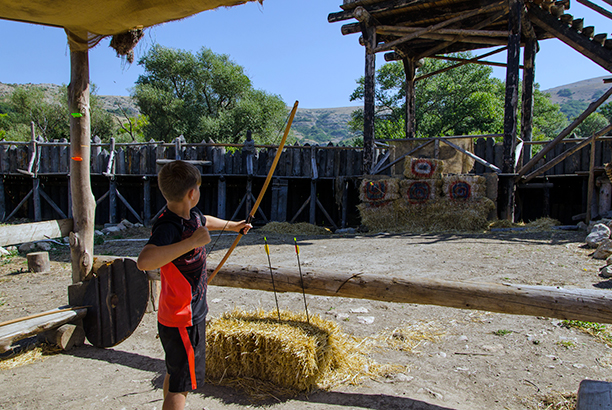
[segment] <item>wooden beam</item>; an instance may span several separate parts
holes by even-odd
[[[354,274],[328,270],[314,270],[302,266],[303,286],[302,288],[298,269],[280,268],[273,269],[275,287],[277,292],[304,292],[315,295],[375,300],[398,303],[412,303],[443,306],[464,309],[474,309],[509,314],[551,317],[568,320],[579,320],[600,323],[612,323],[612,293],[604,290],[576,289],[566,289],[553,286],[540,286],[451,281],[422,278],[403,279],[386,275],[379,275],[362,272]],[[257,266],[225,265],[211,283],[213,285],[272,291],[273,286],[268,266]],[[215,266],[211,263],[206,267],[209,274],[214,271]]]
[[[583,35],[578,33],[570,27],[562,23],[552,15],[544,11],[538,7],[531,7],[528,13],[530,20],[535,24],[552,34],[571,47],[607,70],[612,72],[612,53],[597,43],[593,42]]]
[[[596,133],[594,135],[569,149],[559,155],[553,160],[547,163],[522,179],[521,183],[526,183],[545,172],[565,159],[569,156],[581,149],[590,144],[592,140],[612,130],[612,125],[609,125]]]
[[[612,19],[612,13],[602,7],[587,0],[575,0],[579,3],[593,10],[610,19]]]
[[[454,40],[440,44],[436,46],[431,49],[424,52],[417,56],[417,58],[421,58],[429,56],[437,53],[453,44],[462,40],[462,36],[457,36]],[[480,29],[488,26],[499,19],[506,15],[508,11],[505,6],[502,10],[496,13],[484,20],[475,25],[472,29]]]
[[[6,352],[10,347],[12,343],[37,334],[60,326],[85,316],[87,312],[87,308],[83,307],[70,307],[57,309],[10,321],[0,324],[0,353]]]
[[[390,50],[396,46],[407,42],[424,34],[432,32],[448,25],[477,15],[495,10],[503,7],[504,3],[500,2],[481,8],[466,12],[454,18],[452,18],[437,24],[407,35],[396,40],[388,42],[374,48],[374,52],[378,52]]]
[[[470,64],[482,65],[499,67],[503,67],[503,68],[507,67],[507,64],[503,63],[477,60],[473,61],[466,59],[458,58],[454,57],[436,56],[430,56],[426,58],[441,60],[461,62],[466,62]],[[518,67],[522,69],[524,68],[522,65]]]
[[[524,175],[541,159],[562,140],[567,136],[592,113],[612,95],[612,88],[610,88],[597,100],[591,103],[588,108],[556,137],[541,149],[539,153],[533,157],[530,161],[519,170],[516,178],[519,179]]]
[[[416,67],[416,60],[409,58],[402,59],[405,75],[405,91],[406,95],[405,114],[405,138],[411,138],[415,137],[416,129],[415,116],[416,118],[416,91],[415,87]]]
[[[57,220],[40,222],[9,225],[3,225],[0,229],[0,246],[4,246],[56,238],[62,238],[68,236],[73,228],[73,219]]]
[[[592,209],[593,195],[595,187],[595,175],[594,177],[595,160],[596,142],[597,138],[593,138],[591,141],[591,147],[589,167],[589,172],[587,190],[588,188],[587,197],[587,205],[585,222],[589,225],[592,215]]]
[[[502,37],[507,38],[510,32],[500,30],[496,31],[490,30],[479,30],[457,29],[441,29],[436,31],[436,33],[441,34],[473,36],[496,37]],[[376,27],[377,34],[400,36],[426,29],[422,27],[390,26],[382,25]]]
[[[500,48],[468,60],[465,60],[458,64],[451,66],[417,77],[415,80],[416,81],[422,80],[430,77],[462,66],[498,53],[504,51],[509,47],[505,46]]]
[[[453,143],[449,141],[442,137],[438,138],[451,147],[460,152],[468,156],[476,161],[498,173],[501,173],[501,169],[472,153]]]

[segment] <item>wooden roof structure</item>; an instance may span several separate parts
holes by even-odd
[[[375,28],[377,45],[370,50],[375,53],[389,51],[395,52],[384,56],[388,60],[394,60],[402,57],[419,58],[507,45],[509,36],[510,8],[508,1],[474,0],[362,0],[358,1],[345,1],[340,12],[329,13],[328,22],[337,22],[355,19],[359,21],[342,26],[342,35],[361,33],[362,23]],[[521,47],[529,37],[538,41],[557,37],[608,70],[612,70],[612,40],[608,40],[606,34],[594,35],[595,28],[584,24],[584,20],[566,13],[571,1],[534,0],[525,2],[521,10]],[[611,18],[612,14],[586,0],[579,0],[584,4]]]
[[[535,57],[539,48],[538,41],[557,38],[612,73],[612,39],[607,39],[607,33],[595,34],[595,27],[585,25],[584,19],[566,13],[570,6],[569,0],[344,0],[340,11],[327,15],[330,23],[357,20],[341,26],[342,35],[361,33],[360,42],[365,49],[364,104],[364,169],[369,173],[373,164],[375,93],[375,55],[383,51],[386,61],[399,60],[403,62],[406,79],[406,138],[415,137],[415,81],[469,63],[506,66],[504,125],[503,139],[504,163],[500,175],[501,216],[513,220],[514,204],[514,184],[524,179],[527,172],[548,152],[612,95],[612,88],[593,104],[532,159],[530,151],[522,158],[526,162],[517,172],[519,151],[523,141],[531,141],[533,114],[533,95],[535,80]],[[416,71],[421,58],[432,58],[456,61],[454,66],[416,78]],[[464,59],[445,56],[450,53],[483,49],[497,46],[497,50],[469,59]],[[482,58],[507,50],[507,60],[505,64],[486,62]],[[588,0],[575,0],[611,19],[612,13]],[[522,95],[519,102],[519,69],[523,69]],[[519,138],[518,109],[520,103],[522,108]],[[610,131],[604,128],[594,138]],[[523,51],[523,65],[520,65],[521,47]],[[603,0],[611,6],[612,0]]]

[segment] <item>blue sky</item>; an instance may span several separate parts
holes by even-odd
[[[364,50],[358,43],[359,34],[344,36],[339,32],[343,23],[327,23],[327,14],[338,11],[342,0],[265,0],[263,7],[255,2],[231,8],[207,11],[181,21],[167,23],[147,30],[146,35],[136,49],[136,60],[155,44],[197,52],[203,45],[218,53],[228,54],[237,63],[244,67],[255,88],[280,95],[288,105],[299,99],[301,108],[320,108],[359,105],[359,102],[350,102],[349,97],[364,69]],[[70,81],[69,54],[65,33],[60,29],[0,20],[0,56],[0,83],[45,83],[66,84]],[[540,41],[541,49],[536,58],[536,79],[542,90],[586,79],[611,74],[556,39]],[[100,95],[128,95],[142,69],[136,63],[129,65],[122,62],[108,46],[109,40],[104,40],[90,52],[90,76]],[[612,32],[612,21],[573,1],[569,12],[576,17],[585,17],[585,25],[594,25],[597,33]],[[505,79],[505,69],[494,69],[494,76]],[[377,68],[384,63],[383,54],[377,54]],[[506,54],[499,54],[494,61],[504,62]],[[612,8],[600,0],[594,1],[608,10]]]

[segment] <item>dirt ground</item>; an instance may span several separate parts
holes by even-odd
[[[293,398],[254,403],[242,391],[208,384],[188,397],[188,409],[369,409],[470,410],[571,408],[559,406],[563,393],[576,393],[581,379],[612,381],[612,350],[601,340],[578,329],[564,327],[559,319],[519,316],[421,305],[386,303],[376,301],[312,296],[307,296],[309,312],[338,322],[346,333],[360,338],[376,336],[399,328],[426,335],[413,349],[402,350],[388,346],[372,350],[371,358],[381,364],[396,364],[404,367],[404,371],[374,380],[366,379],[358,386],[338,386],[329,391],[319,390]],[[590,250],[583,247],[585,232],[548,231],[468,234],[369,234],[298,237],[302,267],[332,269],[349,273],[368,272],[408,278],[422,277],[461,281],[547,285],[567,287],[611,289],[612,283],[597,275],[602,263],[589,257]],[[114,348],[97,349],[88,344],[67,353],[48,355],[22,366],[0,371],[0,409],[162,409],[163,350],[156,336],[155,313],[148,313],[131,337]],[[3,257],[0,261],[0,322],[58,307],[67,303],[66,289],[71,280],[67,248],[52,251],[52,272],[45,274],[28,273],[23,256]],[[275,309],[273,293],[211,286],[208,294],[211,318],[237,307]],[[254,229],[232,254],[229,263],[267,266],[262,233]],[[296,268],[292,235],[268,234],[272,265]],[[96,246],[95,253],[136,256],[144,242],[115,240]],[[281,309],[300,310],[303,305],[301,294],[278,294]],[[234,237],[224,233],[209,258],[218,262]],[[131,232],[131,238],[145,238],[147,232]]]

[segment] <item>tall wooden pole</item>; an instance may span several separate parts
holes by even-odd
[[[415,115],[416,111],[415,100],[415,85],[416,63],[414,58],[402,58],[406,79],[406,111],[405,134],[405,138],[415,138]]]
[[[525,42],[523,61],[524,68],[523,73],[522,113],[521,116],[521,138],[524,142],[532,140],[533,106],[533,100],[535,77],[535,58],[537,50],[537,40],[529,37]],[[532,155],[532,144],[524,145],[523,164],[528,163]]]
[[[71,79],[68,88],[68,101],[70,113],[70,140],[71,156],[70,165],[72,205],[74,226],[70,236],[70,240],[73,283],[81,282],[90,274],[93,264],[93,245],[95,210],[96,202],[91,190],[90,171],[90,122],[89,99],[90,95],[88,51],[71,51]]]
[[[360,22],[362,33],[362,41],[365,48],[365,63],[364,86],[364,139],[363,162],[363,174],[370,174],[373,164],[374,156],[375,116],[375,91],[376,57],[374,51],[377,43],[376,34],[376,20],[362,7],[357,7],[354,12],[354,17]]]
[[[515,170],[515,144],[517,132],[518,104],[519,69],[521,22],[520,22],[523,3],[521,0],[508,0],[509,4],[509,29],[507,61],[504,124],[503,151],[503,161],[502,172],[506,174],[514,174]],[[501,196],[499,204],[501,208],[501,214],[502,218],[513,221],[514,217],[515,185],[513,177],[503,178],[501,185]]]

